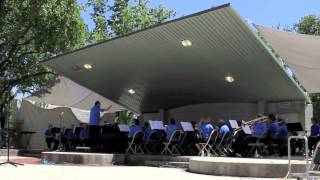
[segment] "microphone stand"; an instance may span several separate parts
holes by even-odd
[[[11,162],[10,159],[10,140],[9,125],[9,121],[7,118],[7,137],[6,135],[7,141],[7,160],[5,162],[1,163],[0,162],[0,167],[1,165],[5,165],[7,164],[11,165],[15,167],[19,166],[17,165],[23,166],[23,164],[19,163]]]

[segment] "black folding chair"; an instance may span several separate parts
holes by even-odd
[[[226,155],[227,153],[227,149],[226,149],[228,145],[230,142],[231,140],[232,142],[232,134],[230,132],[226,132],[222,137],[220,141],[221,142],[217,142],[216,149],[220,155]]]
[[[154,130],[153,131],[152,130],[146,139],[144,139],[144,148],[148,154],[153,153],[155,153],[156,152],[157,144],[159,137],[159,132],[158,132]]]
[[[132,138],[129,142],[128,148],[126,149],[126,153],[130,153],[130,152],[134,154],[141,153],[143,154],[144,152],[142,146],[144,138],[144,132],[142,130],[138,130],[140,131],[135,132],[134,136]]]
[[[182,134],[180,130],[175,130],[172,134],[170,138],[169,137],[169,141],[165,142],[163,142],[164,146],[164,148],[162,152],[160,153],[162,154],[179,155],[180,155],[180,153],[177,147],[177,145],[179,142],[181,138],[181,134]]]
[[[202,146],[200,151],[199,151],[198,155],[204,156],[206,154],[208,156],[218,155],[218,153],[216,151],[216,141],[218,137],[218,132],[215,128],[214,130],[211,131],[213,132],[211,132],[209,137],[205,143],[198,143]]]

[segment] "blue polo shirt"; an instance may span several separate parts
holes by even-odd
[[[166,129],[166,138],[168,142],[170,139],[170,138],[175,130],[177,130],[177,128],[176,124],[169,124]]]
[[[44,134],[45,138],[53,138],[54,136],[52,132],[52,129],[47,129]]]
[[[267,124],[264,122],[260,122],[256,124],[253,129],[253,132],[252,136],[258,138],[259,138],[264,134],[267,132]]]
[[[230,131],[229,127],[225,124],[223,125],[219,128],[219,136],[221,137],[226,133],[230,132]]]
[[[285,124],[280,126],[279,127],[279,136],[278,134],[279,139],[283,140],[287,140],[288,138],[288,130],[286,125]]]
[[[201,124],[199,128],[202,136],[204,140],[207,140],[209,137],[211,133],[214,128],[210,123],[205,123]]]
[[[144,134],[144,138],[147,139],[148,139],[149,136],[152,130],[150,127],[149,127],[145,129]]]
[[[279,123],[277,122],[272,122],[270,125],[270,126],[268,130],[268,137],[271,138],[275,137],[275,136],[279,131]]]
[[[82,139],[89,138],[89,128],[85,128],[87,129],[84,128],[82,130],[81,128],[80,135],[81,140]]]
[[[128,135],[129,137],[133,137],[136,132],[138,131],[142,131],[142,127],[139,125],[134,125],[130,126]]]
[[[316,136],[320,135],[320,125],[319,124],[315,124],[311,126],[311,136]]]
[[[68,131],[68,135],[66,135],[70,138],[75,138],[76,136],[73,129],[71,129]]]
[[[100,112],[103,112],[104,110],[97,106],[93,106],[90,111],[90,114],[89,125],[99,125],[100,117]]]

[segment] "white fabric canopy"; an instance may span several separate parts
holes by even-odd
[[[49,108],[43,108],[33,104],[26,100],[22,100],[21,105],[17,113],[17,120],[22,122],[21,131],[31,131],[36,133],[31,135],[30,144],[30,149],[44,149],[46,146],[44,138],[44,133],[47,128],[50,123],[55,127],[63,127],[70,128],[72,124],[77,126],[81,123],[88,123],[89,119],[89,111],[79,109],[75,108],[63,107],[59,107],[49,106]],[[100,123],[101,125],[105,122],[112,122],[114,118],[114,114],[108,113],[102,115]],[[26,146],[26,142],[24,140],[21,145]]]
[[[320,83],[319,79],[320,75],[320,36],[309,35],[287,32],[256,25],[256,27],[268,43],[275,51],[289,66],[300,82],[309,93],[313,93],[320,92]]]
[[[89,110],[97,100],[101,102],[102,108],[105,108],[111,105],[113,105],[109,112],[113,113],[114,112],[125,110],[126,108],[123,107],[92,91],[87,88],[82,86],[67,78],[63,76],[59,76],[60,81],[56,84],[50,89],[49,88],[49,93],[44,94],[39,97],[35,95],[25,98],[26,100],[33,101],[40,103],[55,105],[55,107],[60,106],[75,108],[85,110]]]

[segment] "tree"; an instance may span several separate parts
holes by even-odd
[[[107,21],[105,16],[107,9],[107,1],[105,0],[88,0],[87,6],[88,4],[88,6],[93,8],[93,13],[89,14],[91,15],[91,19],[94,21],[95,25],[95,27],[91,33],[90,33],[88,41],[91,43],[92,43],[96,42],[100,40],[104,40],[109,39],[108,28]]]
[[[320,18],[314,15],[309,15],[304,17],[298,22],[300,23],[295,24],[295,26],[297,30],[298,33],[314,35],[320,35]]]
[[[17,93],[30,93],[42,89],[46,89],[48,82],[55,79],[55,74],[49,69],[41,63],[42,60],[54,55],[77,48],[83,45],[86,38],[87,27],[80,17],[80,7],[75,0],[1,0],[0,3],[0,90],[0,112],[3,112],[7,104],[14,98]]]
[[[95,22],[95,27],[91,33],[90,31],[90,42],[95,42],[108,39],[112,37],[121,36],[137,30],[146,28],[153,25],[161,23],[174,16],[175,16],[175,12],[170,10],[166,10],[163,6],[159,6],[154,8],[149,8],[147,0],[114,0],[113,4],[109,5],[107,0],[88,0],[87,7],[92,7],[93,11],[91,14],[91,19]]]
[[[314,15],[309,15],[304,17],[298,22],[300,23],[295,24],[296,31],[299,33],[303,34],[316,35],[320,35],[320,18]],[[314,94],[310,94],[310,96],[313,106],[313,112],[314,116],[319,118],[320,116],[320,93],[312,93]]]
[[[148,8],[148,0],[134,0],[131,4],[129,0],[115,0],[113,5],[108,7],[112,13],[111,17],[108,20],[108,24],[110,25],[111,35],[114,36],[121,36],[137,30],[143,29],[151,26],[157,24],[162,23],[171,17],[175,16],[175,12],[171,10],[167,10],[161,5],[157,7],[153,8]]]

